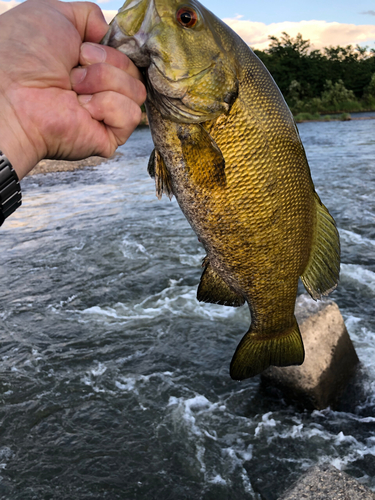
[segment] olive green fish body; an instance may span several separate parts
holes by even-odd
[[[198,289],[198,300],[236,306],[248,303],[251,313],[251,326],[237,348],[231,364],[231,376],[240,379],[255,375],[271,364],[280,366],[303,363],[304,350],[294,311],[299,276],[314,299],[336,287],[339,267],[339,242],[336,228],[333,220],[315,192],[304,150],[291,114],[279,90],[267,70],[246,44],[228,27],[195,1],[180,4],[171,0],[142,1],[135,4],[145,12],[143,23],[132,30],[127,24],[127,9],[119,13],[118,28],[112,28],[112,44],[127,52],[130,45],[134,61],[147,67],[148,98],[146,104],[155,150],[150,160],[149,171],[155,178],[158,196],[174,194],[183,212],[207,251],[201,282]],[[137,28],[143,37],[148,32],[148,42],[136,52],[131,42],[140,43],[133,31]],[[192,12],[198,16],[193,27],[179,26]],[[206,49],[202,49],[202,39],[206,41]],[[119,31],[127,33],[123,39]]]

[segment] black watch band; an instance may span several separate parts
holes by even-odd
[[[22,201],[21,189],[18,177],[7,157],[0,151],[0,225],[2,225],[5,219],[10,215],[21,205]]]

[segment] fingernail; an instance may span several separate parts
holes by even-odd
[[[106,52],[104,48],[96,44],[91,43],[87,42],[81,45],[81,55],[87,63],[95,63],[104,62],[106,59]]]
[[[83,105],[88,103],[92,99],[93,95],[78,95],[78,99],[79,103]]]
[[[77,85],[83,81],[86,76],[87,72],[87,69],[85,68],[80,67],[78,68],[74,68],[71,72],[70,76],[71,82],[73,87]]]

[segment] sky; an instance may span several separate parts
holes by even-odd
[[[365,45],[375,49],[375,0],[316,0],[312,1],[296,0],[269,0],[265,2],[245,0],[202,0],[202,4],[232,27],[252,48],[265,49],[269,43],[268,35],[280,36],[284,30],[294,37],[300,32],[304,39],[310,39],[313,47],[319,49],[326,46],[345,45]],[[118,0],[98,0],[97,2],[104,12],[108,21],[113,17],[123,2]],[[17,4],[17,0],[0,0],[0,13]]]

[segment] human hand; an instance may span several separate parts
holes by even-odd
[[[125,142],[141,119],[140,106],[147,96],[139,71],[125,55],[114,49],[97,44],[109,29],[98,5],[87,2],[66,3],[55,0],[28,0],[0,16],[0,148],[9,159],[21,180],[42,158],[69,159],[80,159],[94,154],[109,157],[119,145]]]

